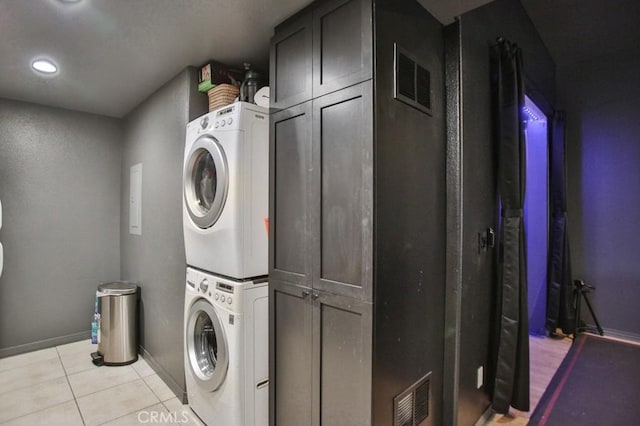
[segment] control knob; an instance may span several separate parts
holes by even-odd
[[[199,287],[202,292],[206,292],[207,291],[209,286],[206,278],[204,278],[200,283]]]

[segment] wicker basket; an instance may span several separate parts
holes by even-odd
[[[212,111],[216,109],[230,104],[234,102],[235,98],[239,96],[239,88],[233,85],[229,84],[219,84],[213,88],[208,91],[209,103],[209,111]]]

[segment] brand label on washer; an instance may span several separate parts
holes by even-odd
[[[229,324],[232,325],[234,324],[234,316],[235,315],[231,314],[229,316]]]

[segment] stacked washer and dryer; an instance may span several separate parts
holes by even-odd
[[[244,102],[237,102],[207,114],[189,123],[186,132],[183,189],[183,225],[187,267],[184,322],[185,326],[185,373],[188,398],[191,409],[208,425],[243,426],[268,424],[268,234],[268,162],[269,126],[268,109]]]

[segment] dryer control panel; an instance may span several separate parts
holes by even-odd
[[[244,126],[250,125],[254,121],[263,122],[268,123],[268,119],[269,109],[257,106],[257,105],[244,102],[236,102],[232,104],[210,112],[190,122],[187,126],[187,134],[191,133],[191,138],[196,138],[202,134],[214,131],[233,130],[244,130],[243,126],[243,122],[245,122]]]
[[[238,128],[237,108],[238,104],[234,104],[227,107],[215,111],[215,116],[213,119],[213,128],[221,130],[232,130]]]

